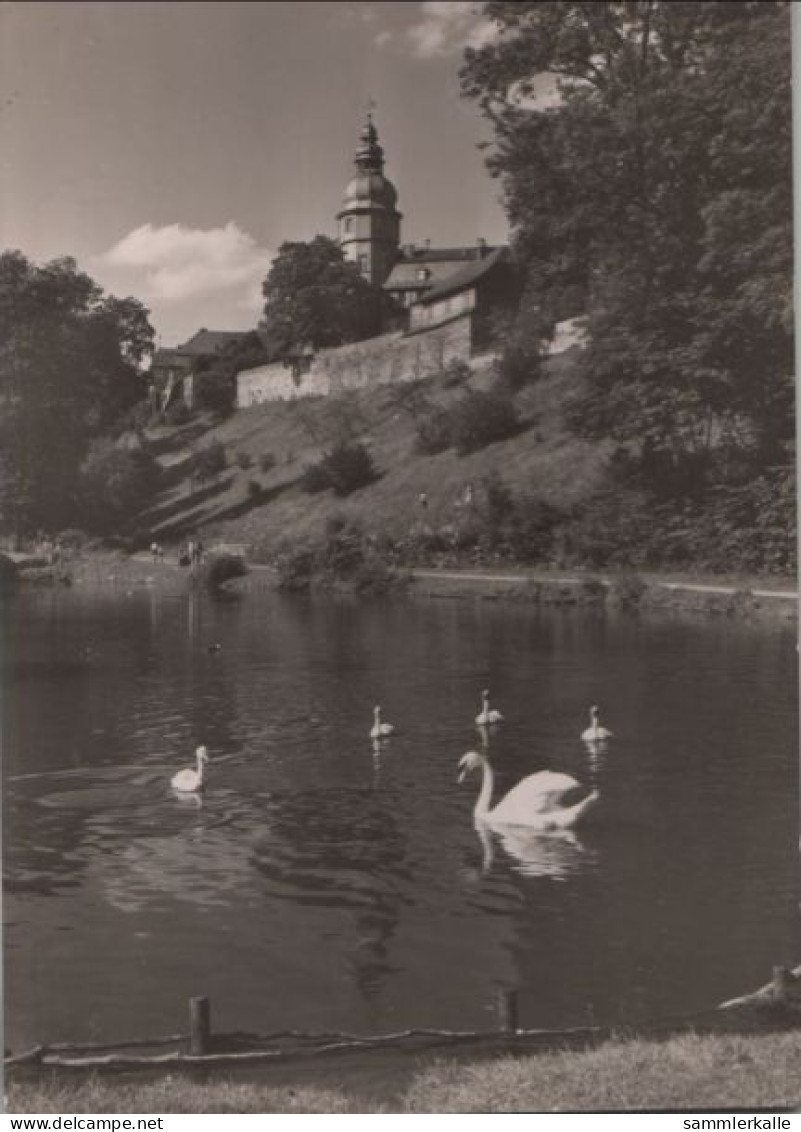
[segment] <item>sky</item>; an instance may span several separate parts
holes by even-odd
[[[493,32],[475,4],[453,0],[434,2],[264,3],[212,2],[16,2],[0,2],[0,247],[18,249],[37,263],[67,255],[112,294],[136,296],[147,305],[162,346],[178,344],[200,328],[245,329],[255,325],[262,310],[261,283],[281,242],[336,234],[335,217],[352,170],[353,155],[371,99],[388,175],[398,189],[404,244],[430,239],[433,245],[505,242],[508,236],[498,183],[487,174],[479,143],[492,137],[476,106],[460,97],[458,74],[463,48],[488,41]]]

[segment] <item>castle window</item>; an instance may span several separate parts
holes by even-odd
[[[351,217],[347,217],[344,222],[344,232],[347,233],[351,232],[352,230],[353,221]]]

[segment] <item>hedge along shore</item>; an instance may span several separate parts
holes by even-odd
[[[798,618],[798,595],[791,580],[773,585],[755,580],[736,585],[711,578],[704,582],[691,582],[631,574],[609,575],[554,575],[532,571],[488,571],[469,569],[425,569],[411,567],[392,593],[404,597],[504,601],[552,607],[621,610],[653,615],[678,614],[768,620],[775,623],[795,623]],[[278,587],[277,573],[270,566],[249,564],[249,576],[232,584],[240,592],[257,592]],[[348,592],[348,583],[341,583],[336,590]]]
[[[448,567],[444,568],[409,568],[391,594],[403,597],[508,601],[550,607],[621,610],[643,614],[758,619],[778,624],[797,622],[799,597],[793,580],[737,579],[695,578],[691,581],[668,576],[623,572],[619,574],[553,573],[525,568],[492,570]],[[144,587],[175,594],[191,589],[192,571],[180,566],[174,555],[156,562],[146,553],[131,555],[112,551],[92,550],[79,552],[64,566],[71,585],[82,588],[116,588],[127,592]],[[227,584],[226,590],[243,594],[278,589],[278,574],[270,565],[247,562],[248,575]],[[30,584],[60,584],[45,571],[31,571]],[[344,581],[336,590],[347,592],[352,588]],[[20,581],[26,589],[26,570],[20,571]]]

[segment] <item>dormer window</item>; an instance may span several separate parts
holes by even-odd
[[[417,270],[417,277],[418,281],[425,282],[430,278],[431,274],[430,269],[423,267]]]

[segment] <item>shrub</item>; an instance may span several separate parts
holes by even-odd
[[[324,586],[344,582],[350,584],[359,592],[381,593],[397,583],[398,577],[387,559],[389,549],[367,533],[359,521],[339,515],[329,517],[322,538],[312,542],[281,548],[275,560],[281,588],[292,591],[306,590],[315,582]]]
[[[247,489],[248,496],[252,499],[257,498],[261,493],[262,488],[260,482],[252,478],[248,480]]]
[[[330,478],[322,462],[307,466],[300,476],[299,485],[303,491],[310,494],[314,494],[328,489],[332,486]]]
[[[16,563],[10,558],[4,554],[0,553],[0,593],[13,587],[16,583],[18,579],[18,569]]]
[[[581,581],[580,586],[580,592],[585,601],[602,602],[606,600],[607,594],[607,587],[600,579],[594,578],[586,578]]]
[[[613,580],[611,587],[611,596],[614,602],[625,609],[633,609],[639,607],[648,589],[646,582],[637,574],[633,572],[623,572]]]
[[[239,468],[243,470],[250,468],[253,462],[252,457],[249,453],[242,451],[236,452],[235,460]]]
[[[301,592],[309,589],[315,572],[315,553],[313,548],[305,545],[292,547],[280,548],[274,559],[274,563],[278,576],[278,588],[291,592]]]
[[[443,409],[433,409],[430,414],[419,419],[416,426],[416,438],[414,446],[415,452],[422,455],[433,455],[446,450],[452,444],[451,429],[451,422],[448,414]]]
[[[509,396],[497,391],[470,391],[463,395],[453,408],[451,418],[451,430],[454,446],[460,455],[467,454],[515,434],[519,427],[519,422],[513,402]]]
[[[193,458],[192,473],[199,479],[208,479],[220,473],[227,465],[227,455],[224,445],[219,441],[214,441],[209,444],[196,450]]]
[[[446,388],[450,388],[459,385],[463,384],[470,379],[472,372],[470,366],[466,362],[459,360],[454,360],[449,363],[442,372],[440,380],[442,385]]]
[[[363,444],[356,442],[340,444],[325,457],[325,466],[336,495],[344,496],[373,482],[378,477],[372,457]]]
[[[195,576],[196,580],[211,591],[217,590],[226,582],[239,577],[245,576],[248,572],[244,562],[240,556],[231,554],[209,554],[201,563]]]
[[[263,474],[267,474],[276,466],[277,462],[275,456],[271,453],[263,453],[259,458],[259,466],[260,470]]]
[[[377,477],[377,472],[371,455],[360,442],[341,443],[324,455],[317,465],[308,466],[301,477],[300,486],[305,491],[311,493],[333,488],[336,495],[345,496],[373,482]]]
[[[110,431],[110,435],[117,437],[122,435],[126,432],[132,431],[138,433],[145,429],[153,417],[153,411],[149,400],[145,399],[134,405],[119,417]]]
[[[57,539],[63,548],[71,550],[78,550],[85,546],[89,540],[85,531],[77,528],[69,528],[58,533]]]
[[[171,403],[162,414],[162,418],[164,423],[172,427],[178,427],[188,422],[192,414],[188,406],[184,401],[179,399]]]

